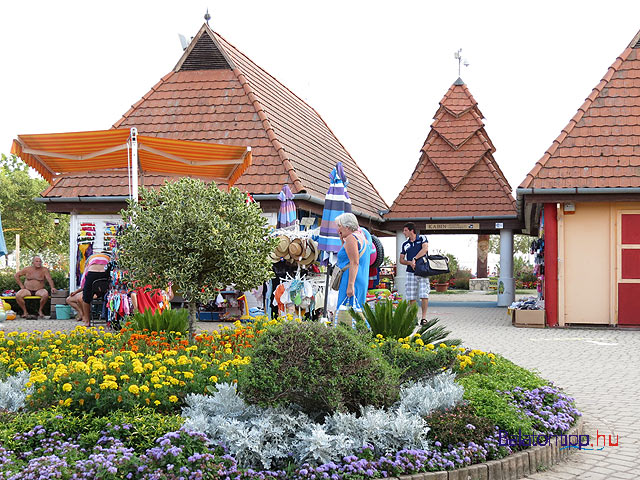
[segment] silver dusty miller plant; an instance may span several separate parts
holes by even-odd
[[[216,393],[210,396],[194,394],[187,396],[182,415],[186,418],[184,426],[188,429],[205,433],[214,442],[224,444],[242,467],[269,469],[284,467],[291,459],[298,463],[321,464],[339,460],[346,455],[356,454],[363,447],[372,446],[377,454],[384,455],[406,448],[427,449],[427,435],[429,428],[422,417],[435,410],[452,406],[462,400],[463,388],[454,383],[455,374],[441,374],[427,381],[409,384],[402,388],[399,402],[388,410],[371,407],[363,407],[359,415],[337,412],[326,418],[323,424],[314,422],[304,413],[284,408],[263,408],[248,404],[238,395],[235,387],[228,384],[218,384]]]
[[[5,381],[0,382],[0,408],[11,412],[15,412],[24,407],[26,397],[33,392],[33,387],[25,388],[29,380],[29,372],[23,370],[16,375],[8,377]]]

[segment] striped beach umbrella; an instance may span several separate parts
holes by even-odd
[[[294,224],[297,217],[295,204],[293,200],[294,196],[291,191],[289,185],[284,185],[281,191],[278,195],[281,203],[277,219],[277,228],[287,227]]]
[[[338,252],[342,245],[337,229],[335,221],[336,217],[345,212],[351,212],[351,201],[347,191],[348,182],[343,167],[342,162],[338,162],[336,166],[332,171],[330,175],[330,184],[325,199],[320,230],[318,246],[323,253],[322,263],[326,265],[329,261],[330,254]]]

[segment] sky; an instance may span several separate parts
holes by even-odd
[[[200,29],[207,7],[211,15],[210,26],[317,110],[390,206],[414,170],[440,100],[458,76],[458,62],[453,55],[459,48],[469,64],[460,74],[484,115],[485,129],[496,148],[494,156],[514,191],[561,131],[640,28],[640,1],[464,1],[337,1],[307,2],[278,0],[230,2],[139,0],[101,2],[24,0],[20,2],[0,2],[0,153],[9,154],[12,139],[19,134],[47,133],[107,129],[174,67],[183,52],[177,34],[190,38]],[[453,250],[467,266],[475,263],[474,236],[430,237],[430,247]]]

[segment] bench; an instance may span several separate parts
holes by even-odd
[[[0,296],[0,299],[5,300],[15,300],[16,298],[15,294],[14,296]],[[42,298],[39,296],[25,296],[24,299],[26,300],[30,300],[35,299],[39,300]]]

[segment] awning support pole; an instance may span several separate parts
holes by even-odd
[[[138,155],[137,128],[133,126],[130,131],[131,150],[132,170],[131,168],[132,176],[132,188],[133,198],[137,203],[138,199],[139,180],[138,175]]]

